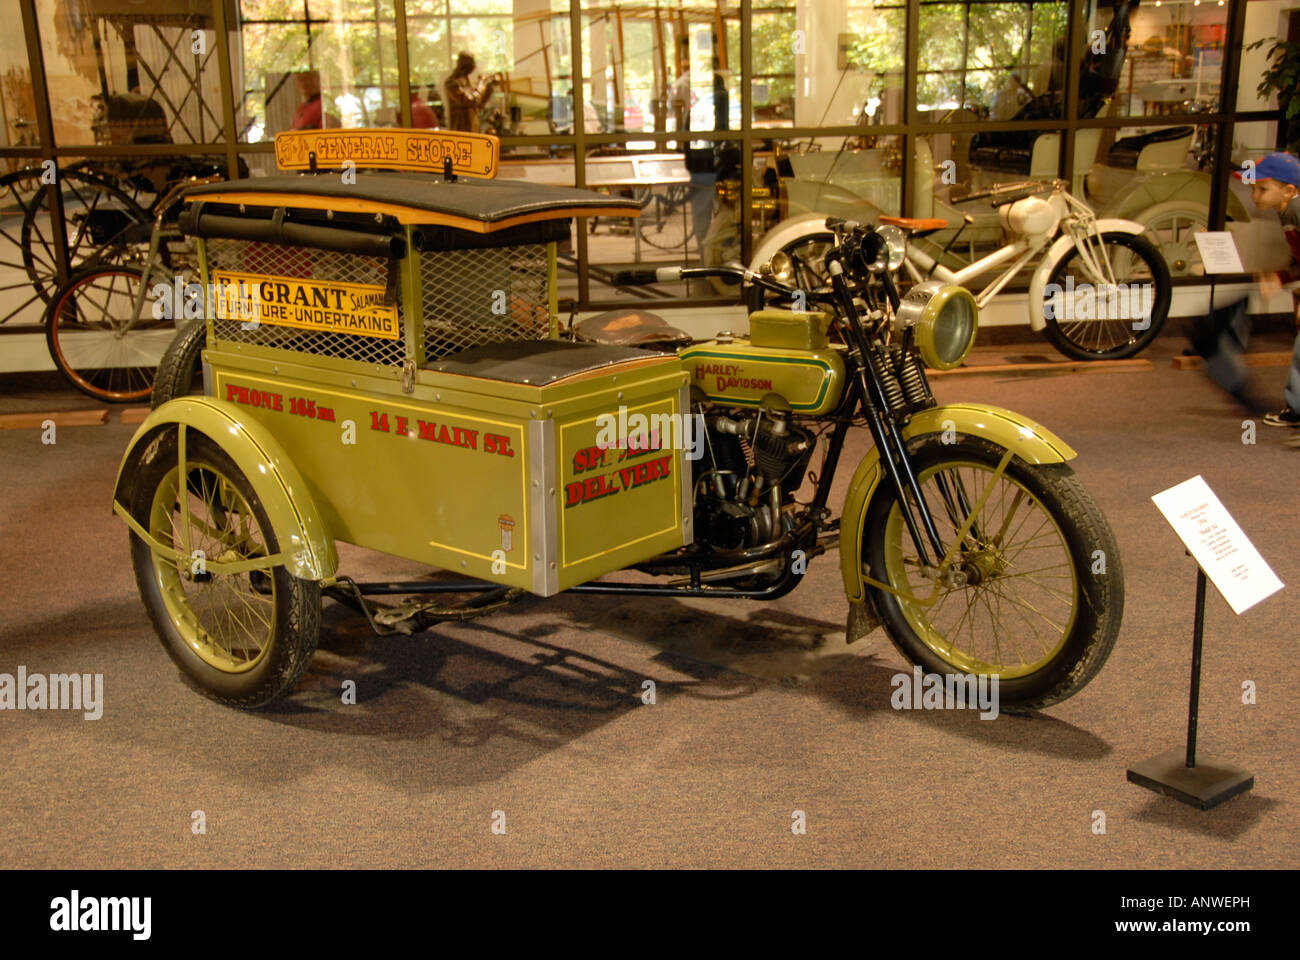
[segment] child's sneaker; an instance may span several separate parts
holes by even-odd
[[[1262,420],[1266,425],[1293,428],[1300,427],[1300,413],[1292,409],[1288,406],[1277,412],[1272,412],[1263,416]]]

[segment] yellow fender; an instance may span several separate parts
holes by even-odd
[[[333,577],[338,567],[337,550],[303,477],[267,429],[255,421],[240,416],[238,406],[209,397],[193,396],[171,400],[151,412],[133,436],[120,466],[114,490],[114,501],[125,507],[143,452],[155,435],[171,425],[185,424],[186,428],[204,434],[231,458],[250,482],[268,516],[282,553],[288,557],[287,570],[298,578],[317,581]]]
[[[932,408],[916,413],[902,431],[905,440],[928,434],[938,434],[950,429],[959,435],[976,436],[1013,451],[1021,459],[1031,464],[1058,463],[1074,458],[1077,454],[1069,445],[1041,425],[1010,410],[981,404],[960,403]],[[862,460],[852,478],[841,516],[840,535],[840,557],[845,590],[851,604],[862,605],[867,598],[861,563],[863,530],[867,509],[885,473],[880,463],[878,450],[874,448]],[[853,622],[855,608],[850,609],[850,634],[854,633]],[[850,641],[864,634],[865,630],[849,637]]]

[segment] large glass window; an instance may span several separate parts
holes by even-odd
[[[108,0],[42,0],[36,4],[55,139],[60,146],[82,145],[121,146],[168,143],[210,143],[224,140],[215,7],[204,0],[157,0],[148,4],[113,3]]]
[[[240,0],[242,26],[239,63],[235,74],[241,91],[239,116],[240,138],[249,142],[270,141],[282,130],[310,128],[383,126],[397,123],[399,82],[393,0]]]

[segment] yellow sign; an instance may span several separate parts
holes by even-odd
[[[334,333],[350,334],[386,339],[398,339],[400,335],[397,306],[384,304],[386,292],[384,286],[311,280],[214,270],[211,278],[215,289],[217,316],[246,323],[267,324]]]
[[[283,170],[310,170],[310,154],[315,152],[318,167],[337,168],[348,160],[360,167],[443,173],[445,159],[450,158],[455,173],[484,178],[496,177],[500,141],[492,135],[453,131],[380,128],[376,129],[339,129],[288,131],[276,134],[275,145],[277,167]]]

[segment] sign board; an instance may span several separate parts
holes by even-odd
[[[401,336],[396,304],[385,304],[386,290],[385,286],[301,279],[260,274],[248,274],[217,270],[211,275],[217,298],[216,311],[218,317],[323,332],[348,334],[394,340]]]
[[[1236,614],[1240,614],[1280,589],[1284,586],[1200,475],[1152,496],[1153,501],[1202,569]]]
[[[318,129],[281,132],[275,136],[276,165],[282,170],[310,170],[310,154],[314,153],[318,167],[334,170],[349,160],[358,167],[436,173],[443,173],[445,160],[450,157],[453,173],[482,178],[495,178],[500,153],[498,139],[492,135],[440,130],[418,130],[395,128],[372,129]]]
[[[1193,234],[1206,274],[1231,273],[1245,273],[1232,233],[1225,231],[1200,231]]]

